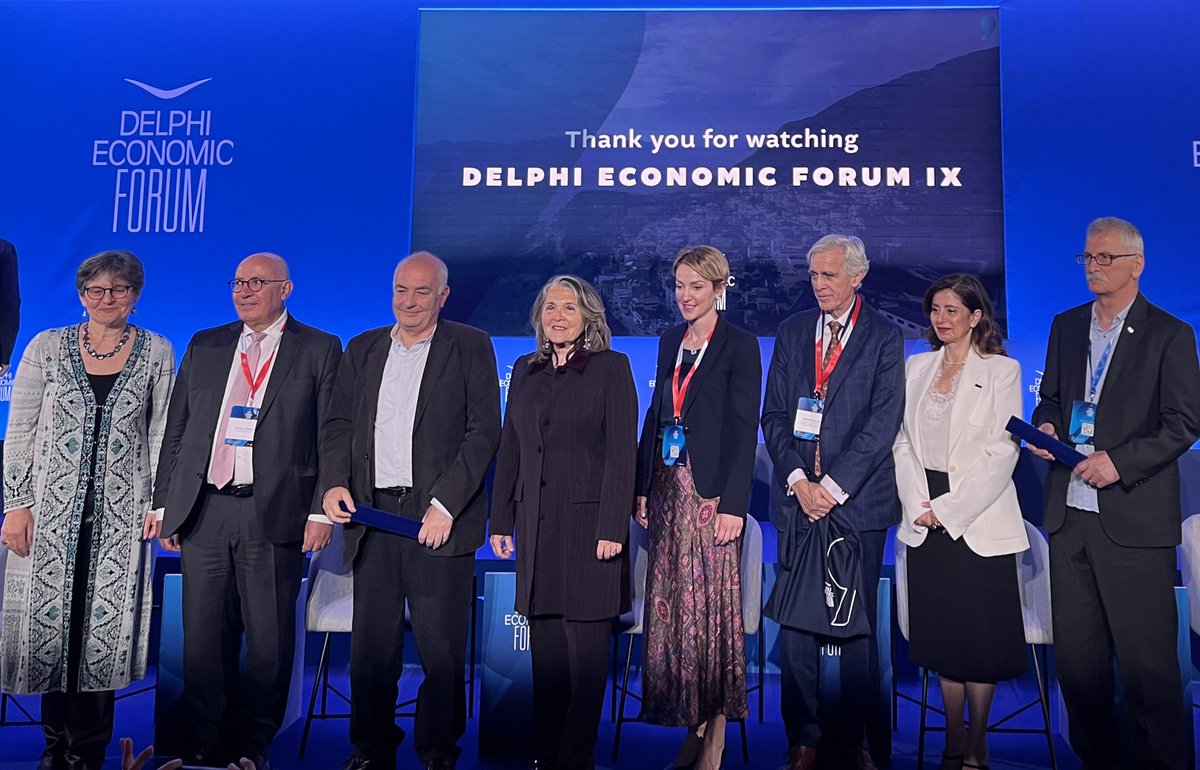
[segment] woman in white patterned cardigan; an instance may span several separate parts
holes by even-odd
[[[38,768],[99,768],[112,735],[114,691],[145,675],[152,599],[154,516],[150,513],[153,470],[157,464],[175,368],[173,347],[164,337],[127,323],[145,281],[142,263],[128,251],[104,251],[82,262],[75,277],[86,321],[38,333],[26,349],[16,372],[4,451],[4,519],[0,539],[8,550],[0,641],[0,688],[11,694],[42,693],[42,718],[47,747]]]

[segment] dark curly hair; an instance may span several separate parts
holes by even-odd
[[[922,305],[923,312],[928,319],[931,312],[934,297],[938,292],[949,290],[958,296],[970,313],[981,311],[980,320],[972,330],[972,344],[976,351],[982,355],[1007,355],[995,318],[992,302],[986,290],[978,278],[974,275],[961,273],[943,276],[932,283],[925,293]],[[944,346],[931,325],[924,330],[923,335],[934,351]]]

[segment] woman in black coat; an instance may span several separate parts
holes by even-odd
[[[627,552],[628,512],[632,504],[636,458],[637,398],[628,357],[609,349],[610,335],[600,297],[589,283],[572,275],[555,276],[542,289],[530,313],[539,349],[514,363],[493,491],[490,543],[498,558],[512,557],[514,529],[518,541],[516,610],[528,618],[532,653],[534,705],[539,751],[537,766],[571,770],[594,767],[593,754],[606,684],[609,640],[613,620],[629,608]]]

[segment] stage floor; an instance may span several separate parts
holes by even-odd
[[[598,767],[638,769],[664,767],[673,756],[681,731],[632,723],[624,725],[618,762],[609,761],[615,726],[610,720],[607,701],[597,749]],[[757,695],[751,694],[751,718],[746,722],[750,751],[750,764],[743,764],[737,725],[728,726],[726,767],[763,769],[778,768],[787,747],[779,714],[777,677],[767,677],[764,723],[757,722]],[[293,724],[277,738],[270,755],[278,769],[335,770],[350,751],[346,720],[314,721],[305,758],[297,758],[303,723]],[[993,734],[988,741],[992,752],[991,767],[1000,770],[1050,767],[1047,747],[1043,735]],[[26,770],[36,761],[43,745],[39,727],[0,727],[0,770]],[[132,736],[140,749],[152,739],[153,692],[148,691],[117,702],[116,736]],[[916,769],[918,707],[901,698],[898,709],[898,726],[893,735],[893,769],[902,770]],[[459,770],[482,768],[504,770],[527,767],[528,762],[479,760],[476,748],[477,721],[469,720]],[[1001,685],[993,713],[1001,714],[1035,696],[1031,677],[1020,682]],[[942,733],[932,732],[927,739],[925,767],[936,768],[943,742]],[[1059,768],[1073,770],[1080,766],[1061,737],[1054,738]],[[399,768],[418,766],[409,742],[398,753]],[[406,673],[402,683],[402,695],[412,696],[419,681],[419,672]],[[1035,708],[1019,718],[1018,726],[1040,727],[1041,717]],[[903,692],[918,696],[920,681],[904,677],[899,684]],[[110,747],[108,767],[119,768],[119,750],[115,740]],[[344,690],[347,680],[345,668],[333,672],[333,681]],[[37,698],[22,698],[22,703],[36,708]],[[311,684],[311,669],[304,694],[305,706]],[[631,702],[627,708],[632,713],[636,708]],[[8,717],[16,716],[10,706]]]

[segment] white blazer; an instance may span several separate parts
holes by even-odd
[[[947,464],[951,491],[933,503],[934,514],[953,539],[964,538],[971,550],[984,557],[1018,553],[1030,547],[1011,476],[1019,456],[1019,445],[1004,428],[1010,417],[1023,414],[1020,366],[1016,360],[1000,355],[982,357],[972,348],[964,365],[950,417],[950,447]],[[924,511],[922,503],[930,500],[924,465],[918,414],[921,402],[935,376],[944,355],[945,349],[911,356],[906,365],[906,406],[902,426],[893,446],[898,490],[903,512],[896,536],[909,547],[921,546],[928,528],[914,524]]]

